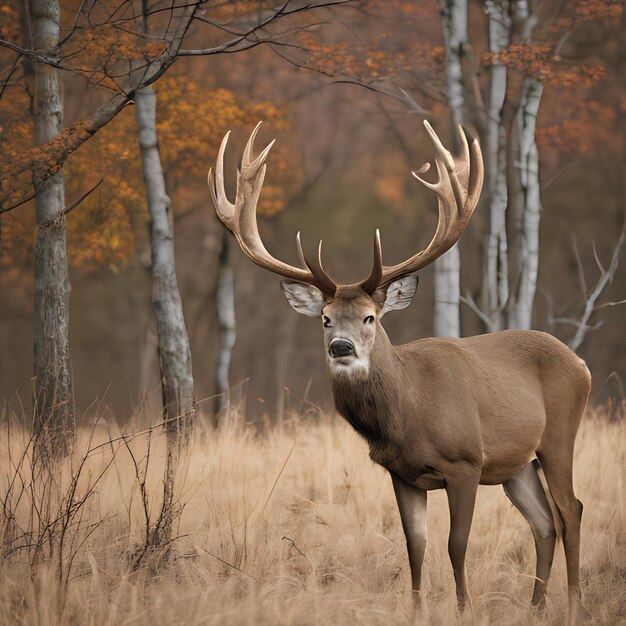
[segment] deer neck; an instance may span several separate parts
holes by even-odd
[[[370,363],[368,371],[352,374],[337,374],[329,373],[331,385],[337,411],[363,436],[371,443],[387,440],[396,414],[396,403],[399,396],[397,378],[393,376],[397,368],[397,356],[382,326],[378,324],[375,342],[370,355]]]

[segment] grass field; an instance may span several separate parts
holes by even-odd
[[[4,507],[0,577],[0,623],[5,624],[43,625],[292,624],[410,624],[409,573],[402,532],[388,474],[369,460],[366,445],[340,419],[294,417],[279,428],[269,428],[263,433],[236,420],[220,430],[199,427],[180,466],[177,493],[184,510],[168,562],[147,559],[134,572],[129,563],[144,539],[146,523],[141,488],[143,482],[152,519],[158,510],[165,454],[160,434],[138,434],[126,444],[102,424],[81,431],[73,458],[42,482],[49,486],[30,489],[26,436],[16,426],[2,431],[0,491]],[[448,516],[444,493],[429,493],[429,544],[425,565],[426,624],[563,624],[566,612],[566,584],[562,547],[559,543],[545,611],[538,615],[529,607],[534,571],[534,549],[529,527],[498,487],[480,487],[470,541],[468,567],[473,613],[457,617],[452,574],[446,551]],[[575,469],[576,494],[583,502],[582,574],[584,601],[597,624],[626,624],[626,506],[625,501],[626,423],[609,424],[600,409],[586,414],[577,443]],[[82,468],[80,463],[87,448],[91,450]]]

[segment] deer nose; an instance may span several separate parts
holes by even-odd
[[[349,356],[356,356],[356,351],[354,345],[351,341],[344,339],[338,338],[332,340],[329,346],[329,353],[332,358],[337,358]]]

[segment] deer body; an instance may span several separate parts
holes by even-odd
[[[562,343],[548,335],[533,331],[507,331],[463,339],[437,338],[420,340],[401,346],[392,346],[381,326],[377,331],[377,341],[369,375],[351,377],[329,373],[337,410],[370,443],[371,459],[411,484],[425,490],[444,488],[447,476],[460,461],[480,468],[479,483],[487,485],[501,484],[517,475],[537,454],[548,422],[563,413],[577,417],[575,409],[586,403],[590,382],[587,367]],[[578,390],[574,397],[560,398],[558,392],[561,387]]]
[[[359,283],[338,286],[321,265],[321,241],[317,259],[305,258],[297,235],[297,247],[302,267],[294,267],[274,258],[263,245],[256,222],[256,206],[263,182],[270,145],[254,160],[252,154],[258,124],[245,148],[237,181],[236,203],[229,202],[224,189],[223,162],[228,133],[220,146],[215,171],[209,171],[209,185],[218,217],[237,239],[243,252],[256,264],[285,277],[282,288],[291,306],[299,313],[322,318],[327,365],[336,408],[369,443],[371,458],[390,472],[406,539],[415,601],[419,607],[422,565],[427,541],[427,491],[445,488],[450,510],[449,554],[455,578],[458,604],[462,610],[469,601],[465,570],[465,558],[478,484],[499,484],[531,526],[536,548],[536,575],[532,603],[542,604],[557,542],[554,517],[537,470],[541,467],[562,524],[568,576],[569,622],[576,622],[580,608],[579,551],[582,506],[572,491],[572,468],[575,437],[592,383],[585,363],[553,336],[533,331],[506,331],[462,339],[440,338],[423,339],[401,346],[392,346],[379,320],[386,312],[408,307],[418,286],[416,272],[443,254],[458,240],[476,207],[483,182],[482,156],[476,140],[469,147],[461,129],[462,154],[454,157],[445,149],[428,123],[424,123],[436,149],[437,183],[423,180],[428,164],[413,175],[438,196],[439,224],[428,247],[395,266],[383,266],[379,232],[374,241],[374,262],[370,276]]]

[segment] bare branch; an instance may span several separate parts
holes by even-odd
[[[567,323],[572,323],[578,327],[574,336],[568,344],[572,350],[577,351],[583,342],[587,333],[591,330],[598,328],[602,325],[602,321],[592,325],[589,324],[589,320],[595,311],[604,306],[616,306],[625,302],[623,301],[601,305],[596,304],[598,299],[603,293],[612,283],[616,271],[619,264],[619,255],[623,246],[625,237],[625,233],[623,230],[613,250],[609,267],[605,270],[599,260],[594,245],[593,249],[596,262],[601,272],[597,281],[591,292],[587,295],[583,312],[579,320],[574,320],[570,318],[557,318],[554,322]]]
[[[577,244],[575,237],[573,237],[572,241],[575,258],[576,260],[578,276],[580,284],[581,292],[585,294],[587,293],[587,286],[582,263],[579,252]]]
[[[467,289],[465,296],[460,296],[460,301],[468,306],[477,316],[481,320],[485,326],[487,332],[494,332],[495,329],[493,321],[485,312],[481,310],[468,290]]]
[[[256,35],[264,28],[283,18],[319,9],[351,4],[355,0],[332,0],[302,4],[292,4],[291,0],[286,0],[255,24],[224,43],[206,49],[182,49],[182,44],[193,22],[198,18],[197,11],[204,4],[202,0],[190,1],[186,4],[170,8],[170,19],[165,29],[164,42],[167,48],[161,55],[146,60],[144,67],[133,67],[134,78],[131,88],[122,89],[103,104],[90,116],[77,122],[50,141],[6,166],[2,174],[5,178],[15,179],[31,170],[38,182],[43,182],[57,171],[72,153],[116,116],[124,107],[131,103],[137,90],[150,85],[160,78],[179,57],[190,56],[209,56],[215,54],[243,51],[264,44],[273,44],[285,47],[290,44],[278,41],[284,33],[270,35],[261,38]],[[103,20],[91,20],[91,13],[96,3],[82,3],[78,11],[85,15],[90,28],[106,24],[129,33],[121,24],[138,18],[135,14],[129,14],[130,3],[124,0]],[[0,45],[10,49],[18,54],[64,71],[86,73],[54,56],[44,55],[1,39]],[[7,212],[33,198],[32,193],[9,206],[2,208],[0,212]],[[105,75],[110,81],[130,75],[106,71]],[[80,26],[78,14],[70,29],[70,34],[87,26]],[[175,9],[179,16],[176,27],[170,32]],[[97,85],[102,81],[94,74],[88,80]],[[166,10],[159,6],[153,12],[161,12]],[[9,198],[0,199],[0,206]],[[134,35],[143,36],[139,33],[132,31]],[[69,34],[62,41],[68,41]]]

